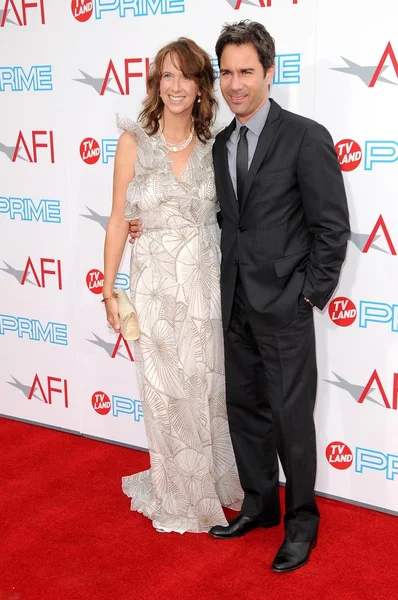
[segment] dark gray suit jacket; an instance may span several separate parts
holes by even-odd
[[[331,136],[325,128],[316,122],[282,109],[275,101],[271,100],[271,107],[266,124],[261,134],[246,181],[241,210],[238,206],[228,169],[226,142],[235,127],[235,120],[217,136],[213,148],[213,155],[217,193],[222,217],[221,249],[222,253],[221,274],[221,294],[224,329],[229,325],[238,268],[245,290],[252,307],[264,317],[264,321],[269,327],[277,329],[285,326],[296,317],[301,294],[305,294],[320,310],[325,307],[337,284],[350,233],[347,201],[341,172]]]

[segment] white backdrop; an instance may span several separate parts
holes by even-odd
[[[1,414],[143,448],[146,444],[134,364],[134,349],[107,329],[100,298],[104,228],[110,211],[113,157],[118,137],[115,112],[135,118],[146,91],[145,76],[148,63],[160,46],[181,35],[192,37],[215,58],[214,45],[223,23],[249,18],[264,23],[276,40],[277,68],[271,95],[284,107],[320,121],[331,131],[344,172],[353,231],[341,282],[328,310],[316,314],[319,381],[316,413],[319,461],[317,491],[394,512],[398,511],[398,348],[398,212],[396,200],[398,175],[398,121],[395,115],[398,98],[398,7],[395,0],[378,3],[368,0],[197,0],[0,0],[0,274]],[[120,269],[118,284],[128,288],[128,249]],[[227,123],[232,117],[221,99],[219,121]]]

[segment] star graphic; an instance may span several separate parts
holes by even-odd
[[[13,376],[11,376],[14,381],[15,382],[6,382],[10,385],[14,386],[24,394],[26,398],[28,398],[31,388],[31,386],[24,385]],[[33,393],[32,397],[41,401],[44,402],[44,400],[38,396],[34,395]]]
[[[106,227],[109,217],[100,215],[88,207],[86,205],[86,207],[91,214],[89,215],[79,215],[81,216],[88,219],[92,220],[100,224],[103,229],[106,230]]]
[[[5,22],[10,23],[16,25],[18,24],[8,18],[8,14],[10,13],[10,8],[7,12]],[[0,23],[2,23],[3,22],[4,14],[5,11],[4,10],[0,10]]]
[[[362,252],[369,238],[369,234],[356,233],[351,231],[350,239],[355,246]],[[383,249],[372,243],[369,248],[389,254],[387,251]],[[381,237],[380,235],[376,235],[374,238],[375,241]]]
[[[14,268],[5,261],[3,261],[7,268],[0,268],[0,270],[1,270],[15,277],[19,283],[21,283],[24,272],[23,270],[19,270]],[[33,285],[37,285],[35,283],[31,281],[27,278],[25,281]],[[30,271],[28,271],[28,274],[30,274]]]
[[[339,71],[348,74],[354,75],[360,78],[363,83],[368,87],[376,70],[377,66],[362,66],[347,59],[343,57],[341,57],[348,66],[346,67],[335,68],[331,68],[331,70]],[[388,83],[393,85],[397,85],[397,84],[383,77],[379,76],[377,81]],[[388,65],[382,66],[381,73],[383,73],[387,69]]]
[[[11,161],[13,157],[15,150],[16,147],[10,146],[6,146],[5,144],[1,143],[0,144],[0,152],[2,152],[6,154]],[[17,158],[28,162],[27,160],[18,153]]]
[[[327,382],[340,388],[346,391],[353,397],[357,403],[362,393],[366,386],[352,384],[338,375],[336,373],[332,372],[338,381],[332,381],[324,379],[323,381]],[[385,407],[384,403],[381,403],[367,395],[365,399],[370,401],[374,403],[379,406]],[[372,393],[376,388],[370,388],[368,393]]]
[[[80,69],[79,70],[85,78],[81,79],[73,79],[73,81],[79,82],[93,87],[96,92],[100,94],[105,78],[95,78],[86,73]],[[113,93],[120,94],[116,91],[107,86],[105,90]],[[109,78],[109,82],[113,81]]]
[[[96,339],[94,340],[87,339],[85,340],[104,349],[109,356],[112,356],[115,347],[115,343],[110,343],[105,341],[94,333],[95,332],[91,332],[92,334]],[[122,354],[121,353],[119,349],[115,355],[120,356],[127,360],[129,359]]]

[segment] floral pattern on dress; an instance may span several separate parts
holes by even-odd
[[[212,140],[204,145],[198,139],[180,179],[172,173],[172,160],[159,135],[149,136],[141,126],[127,118],[118,119],[118,125],[134,137],[137,144],[137,155],[134,178],[127,188],[125,219],[141,218],[144,232],[133,246],[131,256],[131,299],[136,309],[141,331],[140,339],[135,342],[136,367],[151,464],[150,470],[122,478],[123,491],[131,498],[131,509],[142,513],[152,520],[154,527],[162,531],[205,532],[215,525],[227,525],[222,506],[239,510],[243,496],[237,472],[228,426],[225,396],[224,363],[220,300],[220,233],[216,218],[218,208],[212,162]]]

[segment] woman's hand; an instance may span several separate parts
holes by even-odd
[[[120,319],[118,309],[118,304],[116,298],[111,298],[105,302],[107,320],[110,325],[116,333],[120,333]]]
[[[136,219],[129,221],[129,234],[130,236],[129,241],[132,245],[135,241],[135,239],[140,237],[141,236],[142,228],[142,224],[141,220],[137,219]]]

